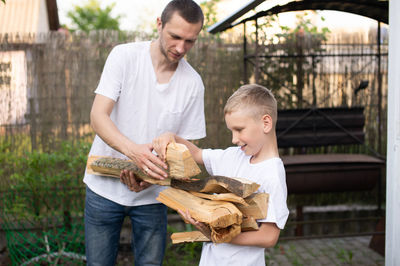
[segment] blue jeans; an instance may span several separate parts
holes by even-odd
[[[149,265],[162,265],[165,249],[167,225],[167,207],[162,204],[154,204],[130,207],[121,205],[97,195],[87,187],[86,192],[85,211],[84,215],[85,223],[85,242],[87,265],[91,266],[104,265],[115,265],[118,252],[120,234],[125,216],[129,216],[132,224],[132,249],[134,256],[134,266]]]

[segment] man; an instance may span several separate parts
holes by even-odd
[[[141,42],[119,45],[114,48],[107,59],[96,93],[91,112],[91,124],[96,134],[90,154],[131,159],[151,177],[161,179],[167,177],[165,170],[168,166],[153,153],[152,140],[166,131],[171,131],[184,138],[197,139],[205,137],[204,100],[204,88],[201,78],[183,58],[193,46],[203,25],[203,14],[199,6],[191,0],[172,0],[164,9],[161,18],[157,18],[158,39],[151,42]],[[166,238],[166,207],[155,200],[162,187],[138,181],[132,173],[122,172],[120,180],[114,178],[85,174],[84,181],[87,186],[85,209],[85,240],[87,261],[88,265],[114,265],[117,257],[120,232],[125,216],[129,216],[132,223],[132,249],[134,253],[135,265],[161,265],[164,254]]]

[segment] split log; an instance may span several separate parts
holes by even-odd
[[[199,180],[195,181],[184,181],[175,179],[171,180],[171,187],[177,188],[189,191],[201,192],[212,193],[233,193],[238,196],[244,198],[248,197],[258,189],[260,185],[243,178],[235,178],[220,176],[211,176],[204,179]]]
[[[173,233],[171,236],[172,243],[175,244],[187,242],[209,242],[210,240],[204,234],[199,231],[190,231],[188,232],[183,232]]]
[[[211,238],[212,242],[217,243],[225,243],[229,242],[236,236],[241,233],[241,228],[240,224],[233,224],[233,225],[223,228],[215,228],[211,227]]]
[[[225,228],[234,224],[240,224],[242,221],[242,213],[232,203],[220,201],[213,201],[199,198],[183,190],[172,188],[167,188],[159,193],[159,195],[156,199],[172,209],[185,211],[188,210],[190,215],[196,220],[207,224],[214,228]]]
[[[236,207],[241,211],[244,216],[248,217],[252,217],[255,219],[263,219],[267,216],[267,212],[268,204],[269,194],[265,193],[254,193],[253,195],[245,199],[245,200],[248,204],[248,206],[243,205],[239,203],[239,204],[235,203]]]
[[[201,171],[197,164],[192,157],[190,152],[187,147],[183,144],[173,142],[173,143],[168,144],[166,154],[166,158],[169,168],[169,177],[177,179],[187,179],[191,177],[195,176],[201,173]]]
[[[155,179],[147,175],[130,160],[126,160],[118,158],[107,157],[103,156],[89,156],[87,163],[87,173],[92,174],[98,175],[109,176],[119,178],[121,171],[125,169],[128,170],[133,171],[138,178],[152,184],[162,185],[165,186],[169,186],[171,179],[169,178],[163,180]]]
[[[202,198],[213,200],[223,201],[239,203],[243,205],[248,206],[247,202],[242,198],[232,193],[211,194],[210,194],[198,192],[190,191],[189,192],[195,196]]]
[[[257,221],[252,217],[244,217],[242,221],[241,227],[241,231],[243,232],[248,231],[255,231],[259,229],[259,227]]]

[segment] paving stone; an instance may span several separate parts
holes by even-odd
[[[371,236],[356,236],[358,237],[334,238],[328,238],[320,239],[280,241],[278,244],[278,248],[269,249],[265,252],[269,259],[268,265],[352,265],[375,265],[379,266],[384,265],[384,257],[374,251],[368,247]]]

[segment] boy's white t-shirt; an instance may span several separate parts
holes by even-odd
[[[205,167],[210,175],[218,175],[230,177],[239,177],[248,179],[261,185],[257,192],[263,192],[269,194],[267,217],[256,221],[260,222],[267,222],[274,223],[281,229],[283,229],[289,214],[286,202],[287,196],[286,176],[283,163],[280,158],[273,158],[254,164],[250,163],[251,156],[247,156],[239,147],[231,147],[224,150],[217,150],[207,149],[203,150],[202,155]],[[211,242],[204,242],[200,262],[201,266],[218,266],[227,265],[231,266],[256,265],[265,265],[265,249],[260,247],[235,245],[226,243],[215,244]]]
[[[205,137],[204,98],[204,86],[200,76],[185,60],[181,59],[175,72],[167,84],[158,84],[150,56],[150,42],[137,42],[115,46],[108,57],[99,84],[95,92],[114,100],[115,104],[110,117],[122,134],[138,144],[151,143],[154,138],[167,131],[172,132],[186,139],[197,139]],[[110,200],[126,206],[136,206],[157,203],[156,198],[163,187],[154,185],[138,193],[131,191],[117,178],[93,175],[85,173],[84,182],[92,191]],[[108,146],[100,137],[96,135],[89,154],[93,155],[108,156],[127,159],[124,155]]]

